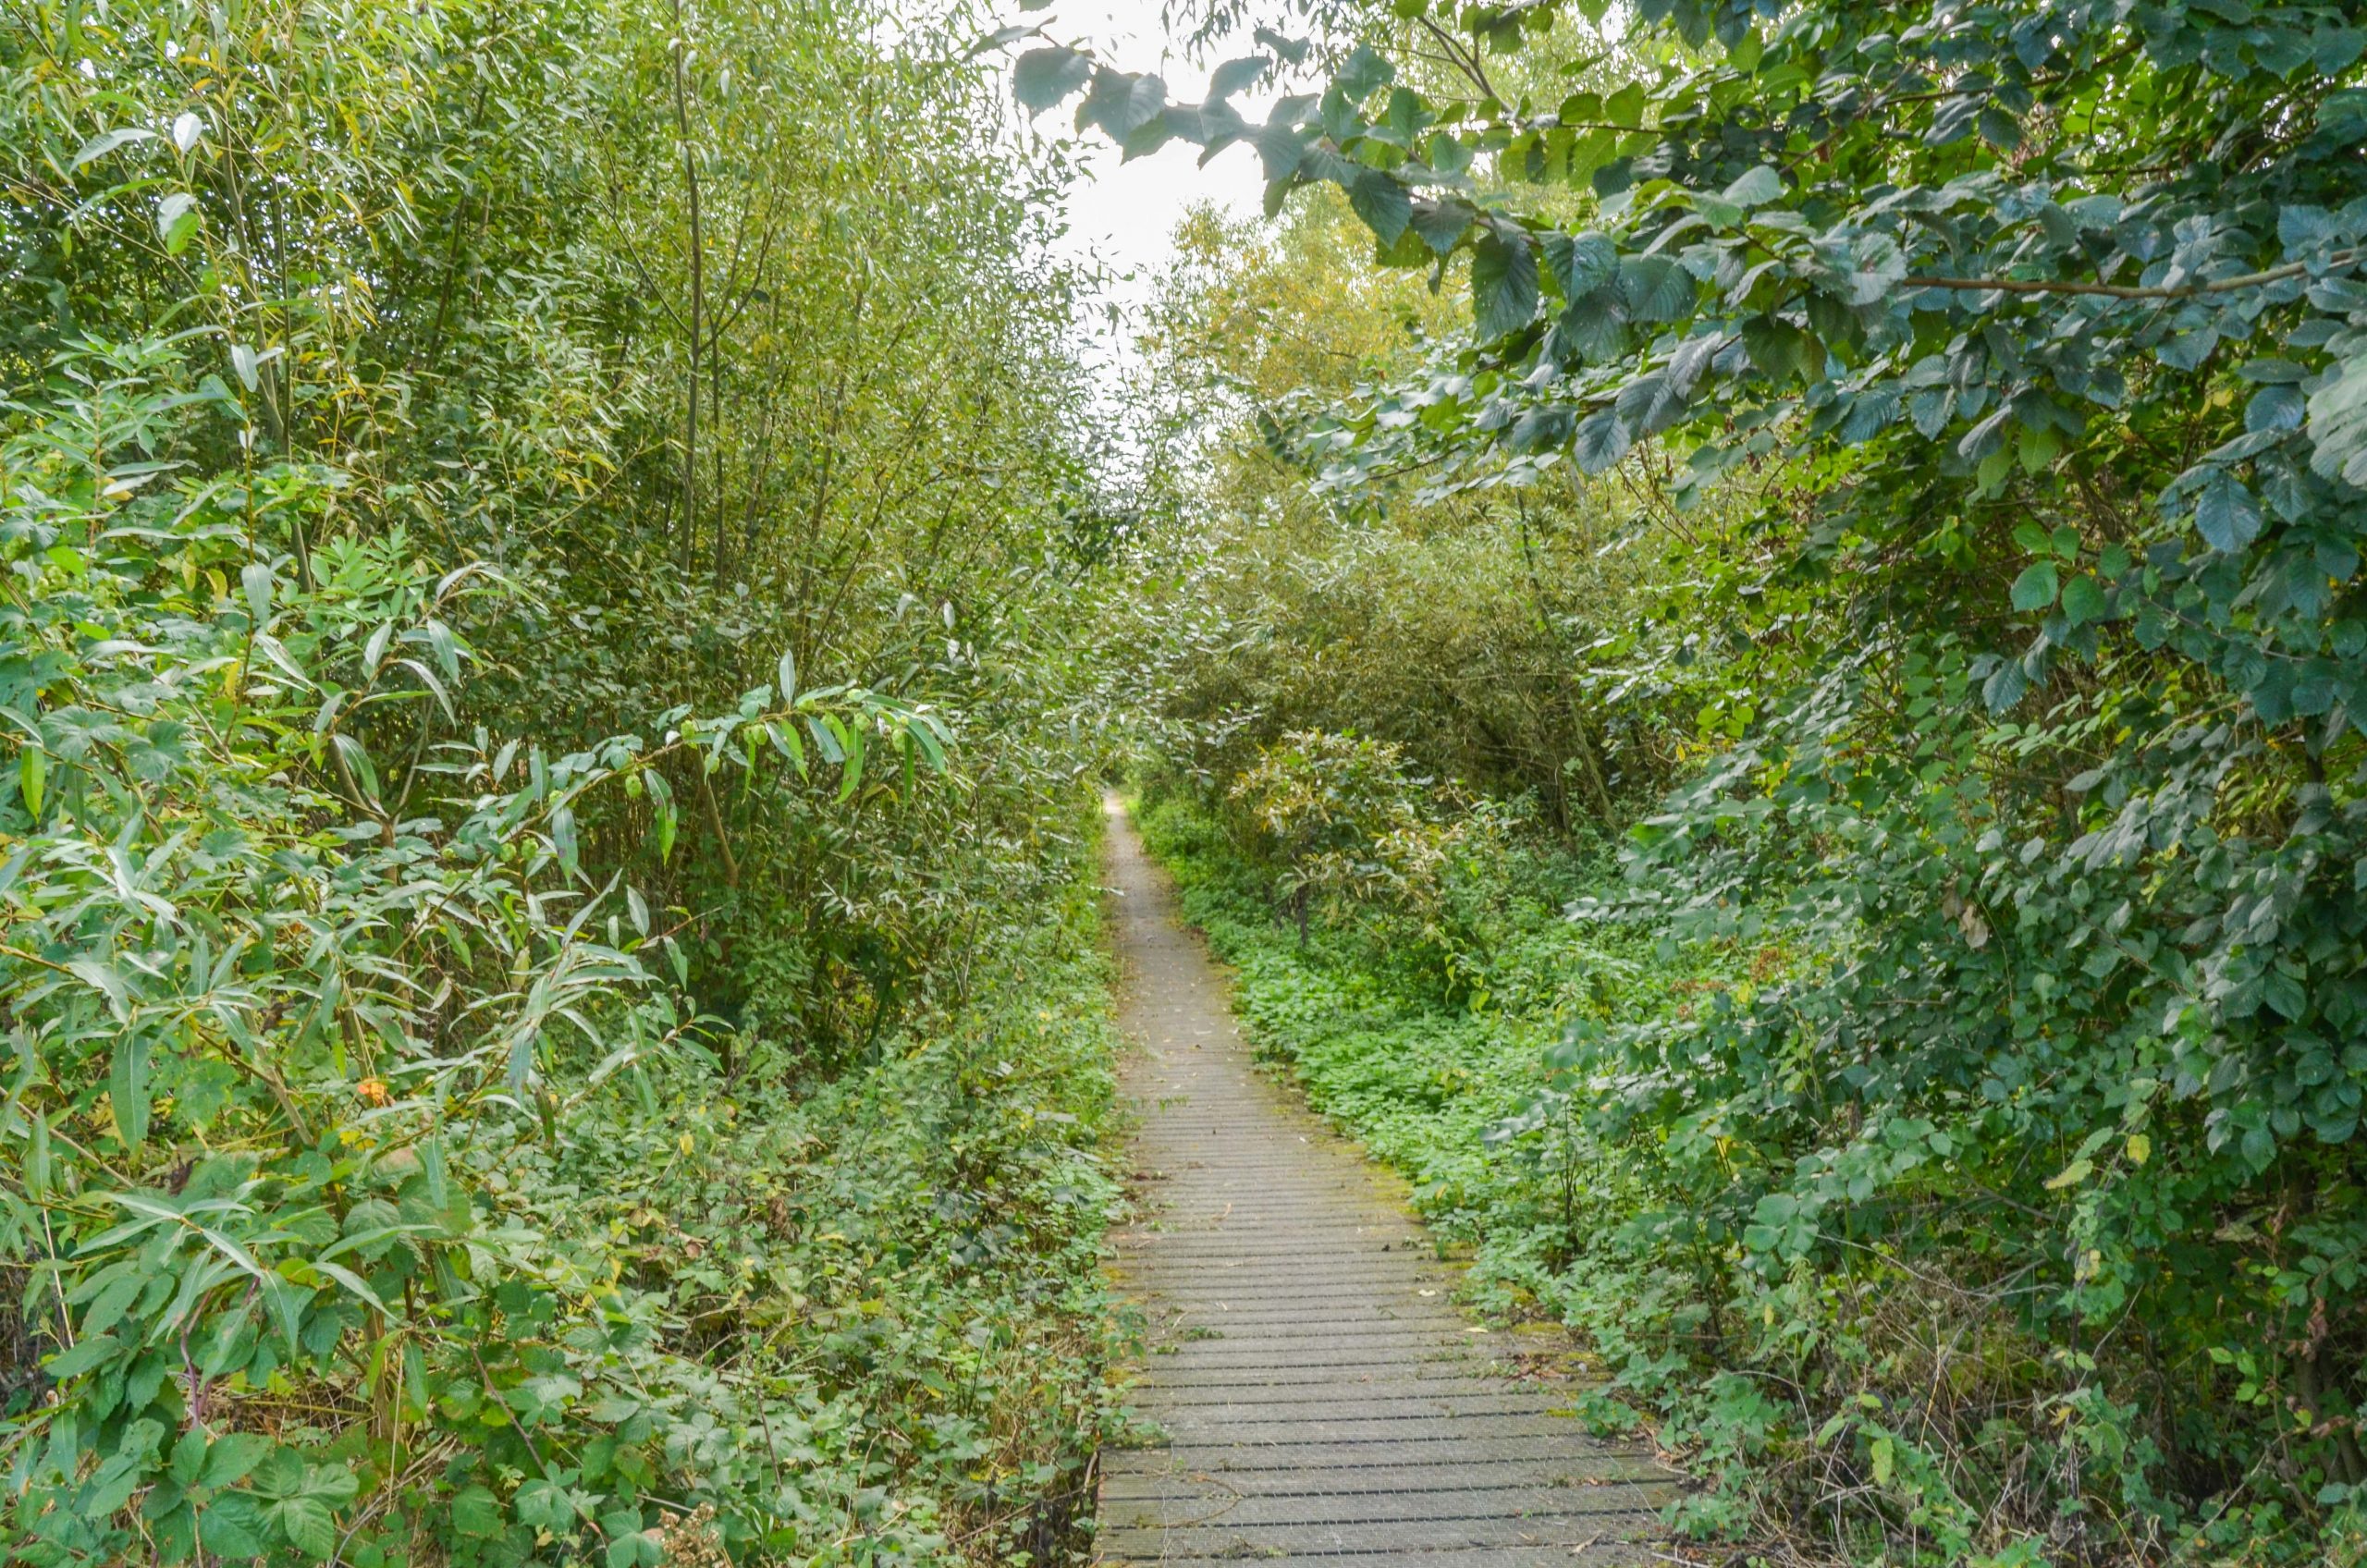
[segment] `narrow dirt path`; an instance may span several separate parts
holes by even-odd
[[[1119,1237],[1121,1278],[1148,1316],[1151,1345],[1134,1403],[1167,1434],[1164,1445],[1104,1455],[1097,1554],[1106,1562],[1321,1561],[1325,1568],[1538,1568],[1640,1561],[1673,1479],[1645,1454],[1588,1439],[1566,1415],[1568,1386],[1521,1373],[1511,1339],[1476,1327],[1450,1304],[1455,1278],[1370,1166],[1257,1071],[1229,1011],[1224,980],[1174,917],[1165,884],[1114,802],[1108,835],[1114,935],[1126,982],[1122,1021],[1133,1043],[1122,1085],[1143,1120],[1134,1155],[1143,1220]]]

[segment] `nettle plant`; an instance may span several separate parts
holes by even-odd
[[[1255,148],[1280,198],[1306,182],[1342,187],[1388,263],[1467,267],[1474,338],[1298,427],[1309,468],[1349,489],[1418,471],[1438,485],[1517,484],[1559,463],[1608,472],[1648,445],[1681,507],[1765,464],[1795,474],[1672,659],[1712,649],[1764,696],[1752,723],[1640,830],[1629,896],[1597,910],[1686,937],[1791,955],[1691,1017],[1584,1035],[1555,1059],[1568,1109],[1653,1163],[1672,1205],[1627,1239],[1697,1269],[1723,1329],[1714,1354],[1780,1359],[1801,1397],[1752,1440],[1823,1453],[1799,1484],[1843,1520],[1944,1556],[2047,1533],[2091,1552],[2150,1549],[2183,1530],[2299,1553],[2367,1476],[2358,1413],[2367,1404],[2367,1199],[2356,1157],[2367,1068],[2367,601],[2359,582],[2367,489],[2367,20],[2354,5],[1644,1],[1631,17],[1671,61],[1609,91],[1500,92],[1526,40],[1601,19],[1599,3],[1444,6],[1404,0],[1310,92],[1248,124],[1231,98],[1306,55],[1271,33],[1196,106],[1059,44],[1021,56],[1019,96],[1038,108],[1082,91],[1078,120],[1140,152],[1171,138]],[[2013,1328],[2030,1349],[1933,1374],[1949,1397],[1899,1405],[1844,1378],[1846,1319],[1869,1282],[1984,1341]]]
[[[485,736],[443,742],[401,716],[432,706],[448,723],[475,656],[457,627],[464,598],[504,591],[482,570],[436,570],[398,533],[370,538],[334,525],[350,477],[326,464],[271,460],[203,477],[181,456],[192,436],[246,417],[231,392],[190,372],[188,340],[70,349],[38,395],[11,407],[0,462],[0,716],[10,762],[0,786],[0,981],[8,1046],[0,1122],[0,1273],[17,1316],[0,1444],[13,1510],[13,1562],[240,1559],[278,1552],[365,1563],[409,1551],[421,1527],[465,1556],[520,1530],[625,1564],[656,1560],[654,1504],[676,1420],[644,1397],[656,1371],[649,1305],[472,1200],[506,1149],[541,1141],[607,1081],[699,1047],[698,1028],[652,967],[684,915],[650,909],[620,875],[595,885],[579,860],[576,818],[603,791],[641,796],[654,807],[653,857],[670,852],[676,789],[687,778],[759,790],[824,768],[855,790],[870,756],[936,769],[949,731],[938,716],[862,688],[799,689],[791,665],[724,715],[663,714],[658,740],[623,736],[565,756]],[[561,1456],[542,1437],[565,1417],[578,1440]],[[263,541],[310,537],[302,557]]]

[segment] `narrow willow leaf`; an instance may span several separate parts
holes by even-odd
[[[262,562],[250,562],[240,570],[241,584],[255,628],[259,630],[268,625],[274,599],[274,576],[268,565]]]
[[[110,1108],[117,1133],[127,1148],[137,1149],[144,1143],[150,1128],[151,1109],[150,1039],[142,1031],[126,1029],[118,1037],[113,1050],[109,1086]]]
[[[45,753],[36,744],[28,743],[20,753],[18,778],[21,797],[28,812],[37,825],[40,821],[45,799],[47,763]]]

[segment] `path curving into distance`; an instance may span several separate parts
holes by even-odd
[[[1676,1478],[1643,1452],[1590,1439],[1566,1414],[1568,1385],[1522,1371],[1513,1337],[1478,1328],[1451,1304],[1455,1277],[1364,1159],[1258,1072],[1228,1009],[1225,981],[1174,916],[1165,884],[1116,802],[1108,807],[1113,935],[1125,983],[1121,1018],[1132,1046],[1121,1083],[1141,1120],[1134,1155],[1141,1216],[1117,1237],[1117,1274],[1149,1320],[1149,1346],[1132,1403],[1166,1434],[1162,1445],[1103,1454],[1096,1556],[1104,1562],[1238,1563],[1254,1561],[1337,1568],[1552,1568],[1642,1562]]]

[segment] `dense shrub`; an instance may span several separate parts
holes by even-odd
[[[1093,1268],[1110,1189],[1098,1158],[1110,1051],[1073,687],[1055,675],[1074,634],[1064,495],[1086,456],[1061,290],[1018,192],[1046,171],[975,124],[987,87],[934,23],[843,8],[132,2],[12,6],[0,26],[0,1022],[8,1042],[0,1110],[0,1550],[12,1562],[656,1562],[1049,1560],[1074,1550],[1110,1329]],[[963,465],[991,442],[1017,455],[985,484]],[[913,356],[933,362],[933,396],[894,395]]]
[[[1654,807],[1632,792],[1599,815],[1633,832],[1620,877],[1598,882],[1576,912],[1598,931],[1638,931],[1710,971],[1698,998],[1578,1021],[1548,1049],[1504,1158],[1562,1147],[1611,1194],[1568,1266],[1531,1283],[1621,1351],[1627,1389],[1745,1478],[1696,1517],[1888,1561],[2304,1561],[2358,1556],[2367,1388],[2360,1121],[2367,1083],[2367,633],[2359,577],[2367,503],[2365,29],[2354,5],[1932,6],[1674,0],[1600,30],[1627,80],[1557,81],[1525,46],[1570,60],[1604,13],[1589,4],[1483,9],[1330,7],[1326,86],[1250,129],[1211,104],[1126,134],[1253,142],[1277,194],[1312,185],[1369,230],[1377,261],[1467,289],[1472,333],[1411,337],[1358,386],[1217,412],[1267,465],[1207,534],[1210,582],[1260,570],[1270,526],[1317,510],[1383,532],[1429,508],[1516,514],[1611,485],[1660,533],[1603,540],[1642,555],[1582,607],[1611,624],[1561,664],[1583,720],[1551,743],[1582,765],[1581,735],[1657,737]],[[1446,736],[1526,704],[1504,686],[1443,697],[1489,655],[1432,668],[1421,616],[1351,619],[1313,594],[1177,646],[1181,661],[1272,671],[1228,710],[1184,684],[1169,753],[1220,792],[1244,767],[1240,745],[1338,692],[1321,723],[1392,739],[1427,725]],[[1435,558],[1439,599],[1493,606],[1497,650],[1534,648],[1538,594],[1498,557],[1471,551],[1482,590]],[[1299,530],[1302,582],[1363,582],[1380,550],[1343,528]],[[1352,309],[1290,317],[1362,352],[1368,323]],[[1103,103],[1124,73],[1085,60],[1067,74]],[[1415,672],[1411,695],[1333,671]],[[1455,646],[1489,644],[1483,608]]]

